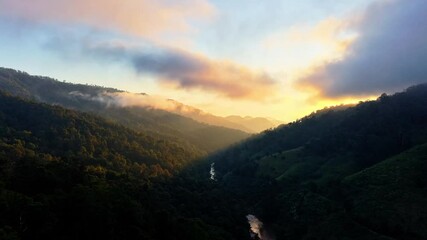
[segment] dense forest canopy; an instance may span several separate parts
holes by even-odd
[[[346,108],[331,108],[319,111],[289,124],[253,137],[247,141],[211,156],[210,160],[215,162],[217,176],[223,186],[234,192],[254,206],[259,216],[268,221],[279,239],[389,239],[423,239],[427,237],[425,231],[414,226],[425,224],[426,214],[425,207],[420,204],[426,200],[427,190],[423,173],[427,166],[425,155],[425,143],[427,143],[427,83],[409,88],[403,92],[392,95],[383,94],[375,101],[362,102],[355,106]],[[392,193],[395,198],[387,197],[381,202],[369,202],[354,195],[361,190],[364,198],[378,198],[379,191]],[[391,171],[401,168],[399,178],[404,179],[403,185],[377,182],[377,178],[387,178],[389,182],[395,177]],[[361,179],[352,176],[364,176],[365,189],[355,191],[347,179]],[[403,212],[411,206],[418,211]],[[411,195],[413,199],[408,199],[403,195]],[[414,166],[408,165],[408,161],[413,161]],[[360,201],[365,205],[356,206]],[[373,210],[378,215],[370,214]]]
[[[200,182],[192,177],[178,174],[198,162],[204,154],[192,145],[180,145],[174,142],[136,132],[121,126],[87,114],[19,99],[0,93],[0,227],[0,239],[94,239],[231,239],[236,232],[233,228],[244,224],[244,218],[236,222],[233,213],[228,212],[234,199],[212,185],[208,178]],[[215,206],[207,210],[214,198]],[[220,223],[212,219],[224,219]],[[204,197],[210,200],[204,203]]]

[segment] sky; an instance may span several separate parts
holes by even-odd
[[[220,116],[235,115],[268,117],[284,121],[292,121],[325,106],[352,103],[374,98],[383,93],[392,93],[425,81],[427,72],[427,19],[424,14],[427,10],[427,1],[423,0],[267,0],[72,0],[0,0],[0,66],[25,71],[31,74],[47,76],[73,83],[85,83],[116,88],[136,93],[143,92],[155,96],[170,98]]]

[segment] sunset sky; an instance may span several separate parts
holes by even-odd
[[[427,1],[422,0],[242,0],[21,0],[0,0],[0,66],[26,71],[31,74],[48,76],[69,82],[94,84],[170,98],[221,116],[232,115],[244,115],[269,117],[284,121],[292,121],[322,107],[342,103],[351,103],[374,97],[384,92],[392,93],[414,84],[425,82],[427,74]]]

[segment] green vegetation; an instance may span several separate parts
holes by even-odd
[[[274,178],[277,180],[279,180],[285,176],[292,166],[297,165],[300,160],[299,156],[301,152],[301,147],[296,149],[290,150],[280,153],[273,154],[262,158],[258,161],[259,166],[257,173],[259,177],[267,177]]]
[[[427,171],[427,144],[416,147],[405,152],[362,171],[358,173],[345,178],[344,183],[348,192],[351,212],[359,222],[363,222],[378,232],[391,233],[401,239],[422,239],[427,237],[427,230],[425,227],[427,216],[427,177],[425,176]]]
[[[191,145],[179,145],[174,142],[136,132],[94,116],[64,109],[22,100],[0,93],[0,239],[241,239],[246,227],[244,219],[237,219],[234,214],[242,214],[237,207],[236,201],[232,195],[221,190],[206,177],[204,182],[191,177],[184,169],[196,164],[203,153]]]
[[[352,107],[327,108],[289,124],[253,137],[247,141],[211,156],[209,160],[215,162],[217,176],[222,187],[236,193],[250,208],[275,234],[278,239],[426,239],[427,216],[424,204],[427,200],[426,149],[427,137],[427,85],[418,85],[391,96],[383,95],[375,101],[364,102]]]
[[[8,93],[0,93],[0,239],[249,239],[245,215],[254,214],[264,222],[264,230],[278,239],[294,240],[307,239],[413,240],[427,239],[427,174],[427,85],[415,86],[391,96],[383,95],[375,101],[363,102],[357,105],[323,109],[299,120],[252,137],[245,141],[206,157],[206,153],[235,142],[244,135],[237,131],[209,126],[163,111],[137,107],[108,107],[99,102],[70,96],[69,92],[76,91],[95,97],[98,93],[118,90],[91,86],[62,83],[48,78],[34,77],[17,71],[0,69],[0,87]],[[211,162],[215,162],[216,182],[208,179]],[[62,106],[52,106],[44,103],[56,103]],[[63,106],[79,110],[66,110]]]
[[[117,89],[62,82],[46,77],[33,76],[26,73],[10,69],[0,68],[0,89],[14,96],[50,104],[60,105],[64,107],[95,114],[130,128],[136,131],[157,137],[166,139],[180,143],[185,142],[193,145],[201,150],[209,153],[227,147],[248,137],[250,134],[237,130],[204,124],[176,114],[162,110],[144,107],[122,107],[111,104],[115,100],[110,96],[104,93],[124,93]]]

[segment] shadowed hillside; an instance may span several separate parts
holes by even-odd
[[[245,141],[213,154],[205,159],[206,151],[221,148],[221,139],[229,138],[230,129],[222,131],[164,111],[138,107],[121,107],[94,100],[101,93],[119,91],[112,89],[64,83],[11,71],[34,80],[15,80],[9,75],[0,81],[11,94],[86,111],[86,113],[21,99],[0,93],[0,239],[85,239],[90,238],[123,239],[246,239],[250,237],[246,218],[263,222],[257,234],[263,239],[358,239],[379,240],[394,239],[411,240],[426,239],[427,212],[424,206],[427,194],[426,160],[427,126],[427,85],[418,85],[393,95],[382,95],[375,101],[362,102],[354,106],[341,106],[323,109],[296,121],[251,137]],[[43,87],[31,85],[37,82]]]
[[[425,239],[427,236],[421,225],[427,225],[426,215],[420,203],[425,201],[425,167],[425,145],[409,150],[414,147],[427,142],[427,84],[412,87],[403,92],[388,96],[384,94],[375,101],[364,102],[349,108],[332,108],[319,111],[301,119],[273,130],[255,136],[239,145],[218,153],[209,159],[215,163],[216,173],[223,187],[235,192],[251,204],[258,216],[270,225],[279,239]]]

